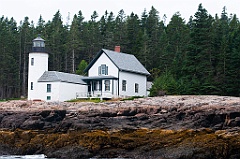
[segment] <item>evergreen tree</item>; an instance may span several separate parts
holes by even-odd
[[[101,41],[99,29],[99,22],[96,21],[98,16],[98,14],[95,10],[91,16],[91,20],[87,22],[89,23],[84,23],[84,28],[83,33],[84,31],[83,40],[84,42],[86,47],[84,48],[84,52],[85,50],[87,56],[85,60],[88,62],[90,62],[94,57],[96,52],[100,50],[99,49],[101,46]]]
[[[45,25],[45,21],[43,19],[41,15],[40,15],[36,28],[36,33],[39,34],[43,37],[46,35]]]
[[[52,22],[49,22],[47,29],[47,34],[50,36],[46,38],[49,42],[49,46],[51,49],[51,53],[49,57],[49,66],[50,70],[63,71],[64,69],[64,62],[65,62],[64,58],[65,53],[65,49],[66,37],[68,36],[65,36],[66,28],[64,28],[61,16],[60,11],[57,11],[52,20]]]
[[[190,40],[189,34],[189,30],[183,18],[182,19],[180,13],[176,12],[172,17],[168,25],[167,26],[167,33],[168,41],[166,54],[167,58],[166,62],[165,62],[168,68],[170,68],[167,70],[173,73],[173,74],[176,78],[180,78],[182,75],[183,61],[185,60],[186,56],[187,47]]]
[[[18,58],[15,51],[18,49],[17,32],[17,28],[15,20],[12,17],[9,21],[8,18],[7,18],[2,17],[0,20],[0,60],[1,58],[0,65],[0,99],[4,99],[18,96],[19,84],[18,71],[18,67],[17,62]]]
[[[70,52],[70,55],[66,56],[66,60],[69,60],[66,63],[67,66],[65,67],[67,71],[68,70],[69,70],[69,72],[75,73],[76,69],[76,63],[75,65],[76,60],[76,56],[79,56],[79,52],[82,47],[82,40],[80,38],[79,23],[77,15],[74,15],[70,29],[68,42],[66,47],[70,49],[68,52]],[[67,69],[70,64],[71,68],[71,69]]]
[[[194,17],[190,17],[187,24],[178,12],[173,15],[168,25],[166,25],[166,16],[161,20],[158,12],[153,6],[148,13],[145,9],[140,17],[133,13],[126,15],[121,9],[115,18],[112,12],[105,11],[104,15],[98,20],[99,15],[95,10],[91,16],[91,20],[85,22],[81,10],[73,18],[72,23],[63,25],[61,14],[58,10],[51,21],[45,22],[40,14],[36,27],[26,16],[18,27],[13,18],[9,19],[2,16],[0,22],[0,99],[4,99],[14,97],[26,96],[27,85],[28,53],[31,51],[32,41],[39,33],[46,41],[46,48],[49,53],[49,70],[61,71],[74,73],[84,68],[76,68],[76,64],[84,60],[90,62],[101,48],[113,49],[115,45],[121,45],[121,51],[124,52],[134,54],[140,61],[152,74],[148,79],[155,80],[157,85],[163,81],[167,86],[167,92],[171,94],[214,94],[239,96],[240,84],[240,54],[240,25],[239,20],[236,15],[228,16],[225,6],[219,17],[217,14],[213,17],[209,15],[206,9],[200,4]]]
[[[141,57],[140,51],[141,53],[142,37],[142,31],[140,25],[140,21],[137,15],[133,13],[131,13],[131,15],[127,18],[126,22],[127,32],[127,42],[125,51],[129,53],[134,54],[139,60],[143,62],[142,55]]]
[[[198,11],[194,14],[195,18],[192,23],[191,34],[190,32],[191,39],[189,47],[187,54],[187,58],[185,62],[184,70],[186,74],[184,76],[188,79],[188,83],[190,83],[190,88],[191,92],[195,92],[197,94],[210,94],[215,93],[216,89],[213,84],[213,77],[214,73],[213,62],[213,54],[212,37],[211,30],[213,19],[207,12],[207,10],[200,4],[198,8]]]
[[[240,23],[237,19],[236,15],[234,15],[231,20],[229,26],[230,26],[229,30],[229,51],[230,53],[227,59],[226,60],[226,72],[225,81],[226,89],[224,93],[224,95],[227,95],[240,96],[240,53]]]
[[[20,55],[21,61],[21,65],[22,73],[21,71],[22,76],[21,81],[22,79],[22,94],[25,98],[27,95],[27,81],[28,59],[28,54],[31,50],[32,42],[34,35],[33,37],[33,32],[30,30],[34,29],[30,27],[29,18],[27,17],[26,16],[23,22],[19,28],[20,34],[21,48]]]
[[[161,55],[159,55],[160,50],[161,52],[159,45],[160,47],[160,41],[159,22],[159,18],[158,11],[153,7],[152,7],[146,20],[145,26],[146,25],[145,32],[147,36],[148,55],[147,56],[148,58],[146,62],[147,62],[147,68],[150,69],[156,67],[159,63],[159,61],[161,57]],[[153,57],[155,58],[150,58]]]
[[[125,20],[126,16],[125,15],[124,10],[120,10],[115,20],[114,36],[114,41],[115,45],[120,45],[122,50],[123,50],[124,53],[125,51],[124,52],[125,49],[126,33],[126,29]]]
[[[76,71],[76,74],[81,75],[86,75],[86,72],[85,74],[84,69],[87,67],[88,63],[84,60],[82,60],[79,64]]]
[[[228,47],[229,43],[229,20],[226,12],[226,8],[224,7],[220,19],[216,14],[215,19],[215,20],[213,24],[213,28],[212,30],[213,34],[214,54],[213,58],[214,76],[214,84],[219,90],[220,91],[215,93],[219,94],[224,94],[224,93],[226,90],[226,62],[229,57],[229,51]]]

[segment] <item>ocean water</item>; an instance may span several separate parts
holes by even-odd
[[[56,159],[54,158],[46,158],[48,157],[43,154],[38,154],[40,155],[23,155],[25,156],[21,155],[23,156],[19,155],[6,155],[0,156],[0,159],[44,159],[42,158],[51,159]],[[101,158],[104,159],[127,159],[125,158]],[[89,158],[92,159],[97,159],[95,158]]]
[[[6,155],[0,156],[0,159],[41,159],[46,158],[48,157],[43,154],[38,154],[40,155],[23,155],[25,156],[17,155]]]

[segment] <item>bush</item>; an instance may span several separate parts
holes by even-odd
[[[184,89],[184,85],[182,81],[176,81],[172,74],[168,73],[164,73],[159,77],[154,80],[153,85],[150,91],[150,96],[156,96],[168,94],[181,94]]]

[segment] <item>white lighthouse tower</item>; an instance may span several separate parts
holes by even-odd
[[[38,37],[33,40],[32,52],[29,53],[29,58],[28,77],[28,100],[38,100],[40,96],[41,90],[40,86],[38,84],[38,79],[42,76],[45,71],[48,71],[48,58],[49,56],[47,52],[45,52],[45,40],[40,37],[40,34]]]

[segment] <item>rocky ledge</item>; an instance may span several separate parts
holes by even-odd
[[[65,102],[59,103],[55,103],[24,101],[16,101],[0,102],[0,108],[1,112],[0,117],[0,155],[15,154],[44,154],[49,157],[64,158],[137,158],[142,159],[146,158],[179,159],[203,159],[207,158],[226,159],[234,159],[240,158],[240,97],[212,96],[164,96],[162,97],[142,98],[130,101],[115,101],[99,103],[83,102],[85,103],[69,103]]]

